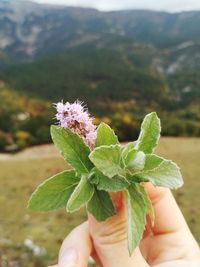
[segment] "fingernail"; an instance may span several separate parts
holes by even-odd
[[[70,249],[65,250],[63,253],[60,258],[59,267],[69,267],[76,266],[78,263],[78,254],[76,250],[72,248],[68,248]]]

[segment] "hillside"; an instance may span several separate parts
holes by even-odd
[[[55,102],[62,99],[72,101],[79,99],[85,101],[93,115],[100,117],[107,117],[120,136],[121,140],[127,140],[136,137],[138,132],[139,124],[145,114],[156,109],[163,122],[163,134],[168,135],[190,135],[198,136],[200,133],[200,107],[199,70],[190,68],[180,70],[173,74],[160,73],[153,65],[155,52],[140,46],[134,50],[134,44],[130,50],[109,49],[102,48],[97,49],[92,46],[83,46],[78,48],[74,48],[69,51],[59,55],[38,60],[32,63],[28,63],[12,67],[2,73],[2,79],[6,81],[10,86],[19,92],[24,93],[30,97],[38,97]]]
[[[17,92],[9,87],[0,80],[0,151],[5,151],[3,150],[12,151],[18,150],[28,146],[33,145],[50,142],[49,127],[53,120],[52,105],[48,101],[44,101],[37,98],[30,98],[23,94]]]
[[[73,49],[63,54],[36,61],[32,63],[20,65],[11,68],[3,73],[3,78],[17,90],[24,91],[30,95],[38,95],[41,97],[55,101],[63,98],[71,101],[79,98],[88,102],[92,105],[96,106],[96,101],[126,101],[130,99],[149,101],[155,102],[163,99],[167,93],[166,83],[155,73],[151,73],[149,69],[143,69],[131,62],[128,54],[121,51],[109,49],[96,49],[93,47],[80,47],[82,48]]]
[[[30,100],[35,99],[39,100],[41,105],[61,100],[72,101],[79,99],[85,101],[97,122],[101,119],[112,125],[122,140],[128,140],[137,137],[140,123],[144,115],[151,111],[157,111],[162,120],[164,135],[180,136],[200,136],[200,28],[196,26],[200,23],[200,12],[185,12],[172,14],[161,12],[138,10],[107,12],[101,12],[94,9],[76,8],[48,5],[41,5],[28,1],[13,1],[5,0],[0,2],[0,80],[5,83],[14,100],[16,94]],[[21,147],[40,142],[46,142],[50,140],[48,127],[53,121],[53,111],[49,104],[49,109],[36,115],[27,116],[25,121],[11,130],[4,123],[5,112],[0,114],[0,123],[1,135],[12,135],[11,139],[15,141],[16,131],[22,131],[28,133],[33,141],[25,143]],[[17,116],[12,116],[12,104],[6,107],[11,109],[7,114],[9,122],[15,120]],[[40,134],[36,133],[36,127],[41,129]],[[3,103],[6,96],[2,96]],[[24,113],[27,107],[23,106]]]
[[[11,62],[32,60],[40,56],[62,51],[68,48],[85,44],[94,44],[98,46],[106,46],[110,38],[128,39],[136,43],[143,43],[154,46],[158,48],[167,48],[176,46],[186,42],[198,43],[200,40],[200,28],[196,26],[200,24],[200,12],[185,12],[173,14],[141,10],[137,10],[110,12],[101,12],[94,9],[76,8],[48,5],[41,5],[28,1],[18,0],[20,1],[9,1],[3,0],[0,4],[0,33],[1,37],[0,46],[0,50],[4,55],[3,61]]]

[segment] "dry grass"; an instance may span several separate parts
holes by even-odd
[[[184,179],[184,186],[178,190],[173,192],[177,201],[189,225],[192,232],[200,244],[200,193],[199,195],[200,189],[200,139],[196,138],[163,138],[160,143],[158,147],[157,153],[165,157],[173,160],[180,166]]]
[[[42,267],[55,260],[62,240],[73,227],[85,219],[85,215],[84,211],[70,215],[63,210],[52,213],[48,213],[42,214],[29,212],[26,208],[28,198],[36,186],[44,179],[68,167],[61,158],[54,155],[53,159],[49,157],[44,157],[40,160],[35,157],[32,159],[23,157],[0,161],[0,181],[1,185],[0,190],[0,258],[0,267],[4,261],[4,266],[23,267]],[[182,170],[185,181],[185,186],[174,193],[193,233],[200,243],[200,225],[198,221],[200,217],[199,201],[200,179],[200,167],[199,163],[200,153],[200,139],[172,138],[163,138],[160,143],[157,153],[173,160],[178,163]],[[39,257],[34,256],[32,252],[23,245],[24,240],[28,238],[32,240],[38,245],[45,248],[47,252],[45,256]],[[11,265],[6,265],[7,261]]]

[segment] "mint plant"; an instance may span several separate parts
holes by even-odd
[[[130,255],[138,245],[142,237],[145,228],[146,220],[146,215],[149,214],[153,225],[154,221],[154,211],[150,200],[144,188],[144,182],[150,182],[155,186],[161,186],[176,189],[183,185],[182,177],[179,169],[177,165],[171,161],[155,155],[154,152],[159,140],[161,128],[160,121],[155,112],[149,114],[145,117],[141,127],[141,131],[138,140],[129,143],[125,145],[121,145],[114,131],[106,124],[102,122],[97,128],[93,125],[93,121],[89,114],[79,102],[62,104],[62,102],[56,105],[57,111],[56,117],[59,121],[59,126],[51,125],[51,135],[54,143],[67,163],[71,165],[72,169],[61,172],[43,182],[35,191],[30,198],[28,206],[31,210],[38,211],[49,211],[64,208],[69,212],[73,212],[79,210],[82,206],[86,206],[87,211],[93,215],[99,221],[103,221],[116,214],[115,208],[111,199],[109,193],[122,191],[127,204],[128,214],[127,226],[128,246]]]

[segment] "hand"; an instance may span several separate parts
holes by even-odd
[[[126,207],[121,193],[112,196],[117,210],[117,215],[110,218],[103,222],[97,222],[90,214],[87,222],[74,229],[64,241],[59,254],[59,258],[57,267],[86,267],[88,263],[88,259],[91,254],[100,267],[146,267],[150,266],[159,267],[200,267],[200,250],[187,225],[184,218],[173,197],[170,190],[157,187],[147,184],[145,187],[151,199],[155,212],[155,224],[153,228],[148,217],[144,235],[139,247],[134,251],[133,255],[129,257],[127,246],[127,239],[126,232],[127,224],[126,217],[127,219]]]

